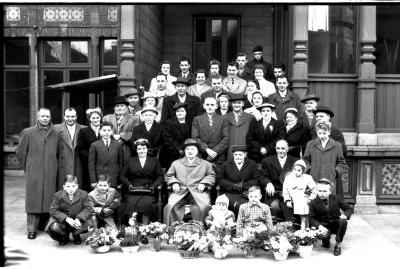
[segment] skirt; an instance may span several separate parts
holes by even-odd
[[[127,199],[126,197],[125,205],[124,209],[122,213],[123,216],[131,216],[133,212],[144,213],[142,214],[147,216],[152,220],[156,218],[156,215],[157,209],[155,205],[156,201],[156,198],[152,195],[148,195],[144,194],[142,195],[138,195],[128,194]]]

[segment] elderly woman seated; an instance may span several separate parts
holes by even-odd
[[[212,167],[211,163],[198,157],[198,149],[199,147],[195,140],[190,138],[185,141],[183,148],[185,155],[183,158],[174,161],[166,174],[165,179],[167,185],[172,187],[172,192],[164,209],[164,222],[168,225],[175,221],[183,220],[185,205],[189,204],[191,213],[193,220],[203,222],[209,211],[210,199],[209,193],[205,191],[206,187],[210,187],[214,185],[215,181],[215,173]]]

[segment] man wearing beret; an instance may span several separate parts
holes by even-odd
[[[263,60],[263,47],[260,45],[256,45],[253,49],[254,60],[248,62],[247,65],[249,68],[251,72],[251,74],[254,74],[254,66],[257,64],[261,64],[263,65],[265,70],[264,77],[267,80],[273,83],[275,82],[275,79],[273,71],[273,66],[269,63]]]

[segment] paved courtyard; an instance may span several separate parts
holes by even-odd
[[[163,244],[160,252],[151,251],[146,245],[142,246],[138,253],[125,254],[115,245],[110,252],[105,254],[94,254],[89,247],[84,244],[77,246],[72,243],[61,247],[46,234],[40,231],[36,240],[27,240],[26,235],[26,219],[24,211],[24,177],[4,177],[5,239],[7,245],[27,252],[28,259],[17,262],[21,266],[31,268],[47,267],[74,268],[90,266],[90,268],[104,268],[110,266],[121,268],[131,268],[141,265],[152,268],[213,268],[221,266],[221,268],[244,268],[248,266],[255,268],[271,267],[276,268],[331,268],[339,266],[347,267],[352,266],[370,268],[374,266],[390,266],[397,269],[400,258],[400,215],[389,214],[381,215],[353,215],[349,223],[348,232],[342,246],[342,255],[337,257],[332,255],[333,247],[328,251],[322,248],[314,249],[311,257],[307,259],[299,258],[297,254],[291,254],[286,262],[276,262],[270,253],[259,251],[255,259],[247,259],[240,251],[234,250],[225,260],[217,260],[207,253],[202,253],[199,259],[191,260],[181,259],[173,246]],[[86,234],[81,238],[86,239]]]

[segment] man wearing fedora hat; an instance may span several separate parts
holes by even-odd
[[[128,108],[129,104],[123,96],[116,96],[112,104],[114,108],[114,113],[107,115],[103,117],[103,123],[107,122],[111,124],[113,128],[113,139],[120,143],[122,146],[123,151],[125,160],[131,156],[130,141],[131,140],[133,127],[139,125],[140,123],[139,117],[132,115],[128,114]]]
[[[256,64],[260,64],[264,66],[265,71],[264,76],[265,79],[273,83],[275,82],[275,79],[273,71],[273,67],[270,63],[266,62],[263,58],[263,47],[260,45],[256,45],[252,50],[254,58],[252,61],[247,62],[247,66],[248,66],[250,70],[250,74],[254,74],[254,68]]]
[[[176,93],[174,95],[165,97],[163,101],[161,119],[163,121],[169,119],[175,118],[175,111],[173,108],[176,103],[187,103],[187,121],[192,123],[194,117],[200,114],[200,102],[199,98],[191,95],[187,93],[188,88],[191,84],[187,78],[179,77],[173,83],[176,89]]]
[[[303,122],[303,126],[305,126],[309,129],[311,130],[315,124],[316,120],[315,118],[315,114],[313,112],[317,107],[318,106],[318,102],[320,99],[319,97],[312,93],[308,93],[301,99],[301,103],[303,103],[305,108],[303,113],[299,116],[299,121]]]
[[[184,143],[183,148],[185,155],[184,157],[173,162],[165,175],[165,181],[168,186],[171,186],[173,192],[169,195],[168,203],[164,209],[164,223],[169,225],[175,221],[183,219],[185,205],[189,204],[191,213],[193,220],[203,222],[208,213],[210,205],[210,196],[205,187],[211,188],[215,183],[215,173],[211,163],[198,157],[199,146],[195,139],[189,138]]]
[[[128,106],[128,110],[129,114],[134,115],[142,109],[142,108],[140,105],[140,94],[137,88],[135,87],[134,87],[126,90],[124,96],[129,104]]]

